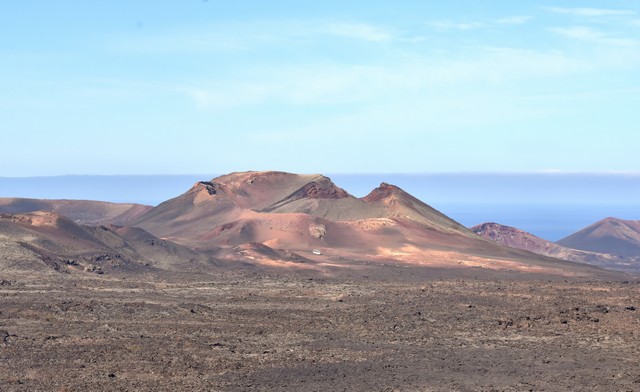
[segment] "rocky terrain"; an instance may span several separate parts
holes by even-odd
[[[87,275],[81,278],[61,275],[55,279],[5,278],[0,285],[0,391],[132,390],[145,391],[309,391],[332,390],[367,391],[542,391],[631,391],[640,389],[640,287],[639,283],[553,279],[540,275],[524,275],[467,270],[452,274],[445,271],[390,267],[382,270],[335,275],[251,272],[222,269],[214,275],[140,277],[129,275]]]
[[[65,211],[54,202],[40,201],[49,211],[1,212],[0,216],[0,391],[69,390],[211,391],[292,390],[407,391],[640,390],[640,283],[632,276],[508,247],[481,237],[398,188],[384,183],[363,198],[355,198],[322,175],[305,176],[276,172],[236,173],[197,183],[184,193],[153,208],[113,205],[102,211],[91,203],[77,205],[80,212]],[[127,215],[126,224],[110,223]],[[80,211],[91,210],[91,218]]]

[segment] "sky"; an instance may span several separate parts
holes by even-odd
[[[581,1],[443,1],[427,0],[381,1],[143,0],[112,1],[0,1],[0,176],[10,177],[76,174],[161,174],[216,173],[249,170],[279,170],[308,173],[576,172],[640,172],[640,2],[636,0]]]

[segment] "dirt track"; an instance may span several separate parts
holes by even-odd
[[[270,276],[252,273],[229,272],[219,276],[200,276],[197,281],[151,279],[144,282],[112,277],[79,278],[71,276],[29,285],[19,278],[2,280],[0,295],[0,391],[201,390],[389,391],[474,390],[488,391],[559,390],[640,391],[640,284],[616,283],[445,278],[377,279],[338,280],[311,276]]]

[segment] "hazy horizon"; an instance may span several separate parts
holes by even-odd
[[[640,200],[640,173],[496,173],[459,173],[319,173],[327,176],[354,196],[363,197],[382,182],[387,182],[414,193],[428,189],[430,199],[434,201],[463,202],[472,201],[518,203],[614,203],[633,204]],[[209,180],[226,173],[204,174],[100,175],[77,174],[54,176],[0,177],[0,196],[55,198],[64,197],[72,199],[88,195],[94,198],[103,194],[103,201],[120,201],[141,202],[138,198],[143,197],[154,201],[146,204],[156,204],[166,199],[169,192],[181,193],[195,182]],[[109,189],[101,187],[105,182],[119,185]]]

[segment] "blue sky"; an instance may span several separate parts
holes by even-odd
[[[0,7],[0,176],[26,176],[72,174],[174,174],[276,169],[297,172],[346,173],[477,172],[638,172],[640,163],[640,2],[630,1],[324,1],[32,1],[1,1]]]

